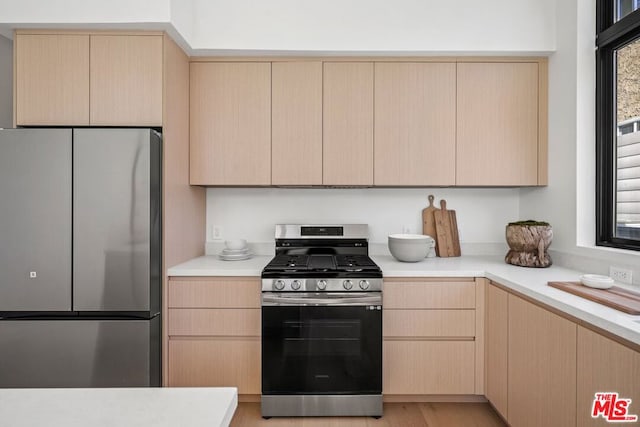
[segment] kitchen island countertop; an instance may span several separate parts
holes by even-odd
[[[237,407],[237,389],[228,387],[202,388],[184,388],[94,388],[90,389],[76,388],[58,389],[54,388],[40,389],[0,389],[0,419],[3,425],[15,427],[38,426],[63,427],[109,427],[113,426],[124,427],[144,426],[163,427],[175,426],[190,427],[228,427]]]
[[[419,262],[411,263],[398,262],[391,255],[371,255],[372,259],[379,265],[385,278],[404,277],[484,277],[493,281],[506,288],[622,338],[640,346],[640,316],[633,316],[549,286],[548,281],[578,281],[581,274],[586,273],[554,265],[548,268],[526,268],[506,264],[501,256],[467,256],[447,258],[427,258]],[[221,261],[215,256],[202,256],[169,269],[169,276],[254,276],[259,277],[264,266],[271,260],[272,256],[257,256],[245,261]],[[639,293],[639,287],[627,287]]]

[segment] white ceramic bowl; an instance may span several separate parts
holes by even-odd
[[[581,283],[586,286],[599,289],[607,289],[611,288],[614,284],[614,280],[607,276],[591,274],[584,274],[580,278]]]
[[[388,236],[388,247],[393,257],[402,262],[416,262],[420,261],[426,257],[431,246],[432,238],[426,235],[410,234],[393,234]]]
[[[227,249],[232,250],[241,250],[246,248],[247,246],[247,241],[244,239],[233,239],[229,240],[226,240],[225,243]]]

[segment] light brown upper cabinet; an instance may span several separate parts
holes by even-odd
[[[369,186],[373,185],[373,95],[374,65],[370,62],[324,62],[323,83],[323,185],[348,185]]]
[[[83,35],[17,34],[15,40],[16,80],[16,125],[89,125],[89,35]]]
[[[272,68],[272,185],[322,185],[322,62],[273,62]]]
[[[190,74],[190,182],[193,185],[242,185],[246,186],[271,185],[271,64],[255,62],[218,62],[214,63],[191,63]]]
[[[162,126],[163,38],[161,34],[146,35],[81,33],[77,34],[54,33],[32,34],[16,33],[15,47],[16,67],[16,125],[23,126],[37,125],[88,126]]]
[[[162,126],[162,70],[163,65],[162,36],[150,35],[133,36],[127,35],[92,35],[90,54],[90,121],[91,125],[118,126]]]
[[[485,186],[502,185],[509,186],[546,184],[546,128],[539,133],[539,83],[539,63],[457,63],[457,145],[456,184],[463,186]]]
[[[375,66],[375,95],[374,184],[380,186],[408,186],[455,185],[456,155],[456,63],[385,63],[377,62]]]

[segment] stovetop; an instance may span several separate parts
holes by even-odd
[[[378,292],[382,290],[382,271],[368,255],[368,227],[363,224],[350,224],[346,225],[276,225],[275,256],[262,271],[262,292]]]
[[[377,278],[382,277],[382,273],[377,264],[366,255],[360,254],[285,254],[277,254],[265,268],[262,273],[262,278],[303,278],[307,277],[320,278]]]

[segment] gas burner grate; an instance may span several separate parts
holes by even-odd
[[[294,270],[304,270],[308,269],[309,259],[309,255],[294,255],[282,254],[274,257],[267,267],[271,269]]]
[[[336,255],[336,260],[337,268],[349,271],[360,271],[365,270],[378,269],[378,267],[368,256],[364,255]]]

